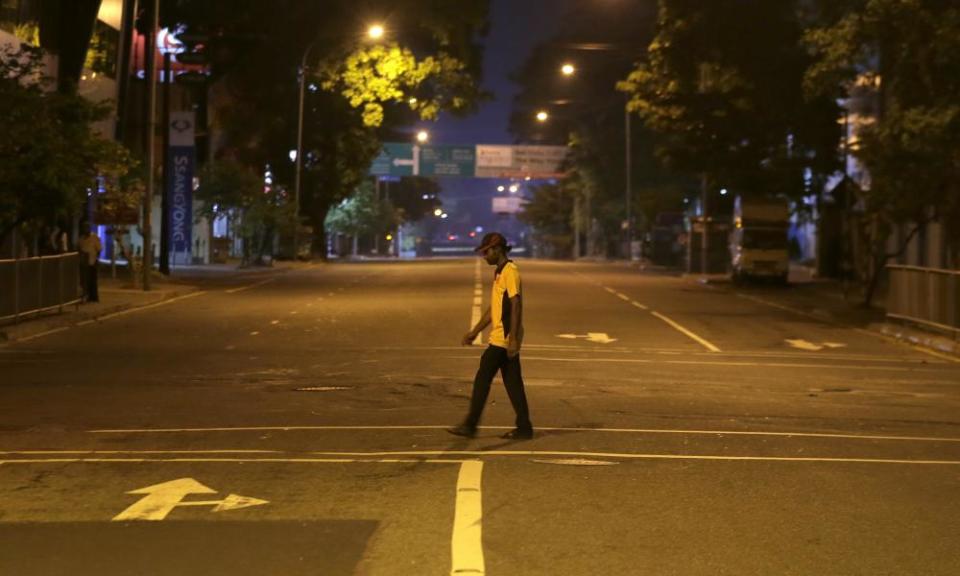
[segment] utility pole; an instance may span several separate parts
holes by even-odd
[[[625,197],[627,236],[627,260],[632,260],[633,231],[632,212],[632,196],[631,191],[632,187],[631,146],[631,121],[629,107],[625,105]]]
[[[701,247],[701,268],[700,272],[703,276],[708,273],[709,253],[709,228],[708,205],[708,185],[706,173],[701,173],[701,214],[702,224]]]
[[[159,272],[168,277],[170,273],[170,241],[169,187],[170,189],[169,179],[172,173],[169,166],[170,160],[171,85],[172,83],[171,54],[168,50],[163,56],[163,100],[164,104],[162,118],[162,146],[163,186],[161,193],[160,253]]]
[[[152,201],[155,185],[155,163],[156,99],[157,78],[155,57],[159,18],[159,6],[160,0],[152,0],[150,21],[145,44],[145,70],[148,81],[147,102],[146,145],[147,167],[147,182],[143,210],[143,291],[150,291],[150,277],[152,270]]]

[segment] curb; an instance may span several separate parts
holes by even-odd
[[[186,286],[181,289],[172,290],[164,293],[161,297],[149,302],[137,303],[128,302],[109,306],[88,314],[84,314],[81,306],[80,312],[67,312],[60,314],[41,315],[27,320],[19,324],[3,325],[0,329],[0,347],[36,337],[46,333],[73,328],[85,323],[96,322],[101,318],[123,312],[157,304],[195,292],[199,291],[200,287]]]

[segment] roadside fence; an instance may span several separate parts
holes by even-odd
[[[0,323],[16,322],[27,316],[53,311],[62,312],[64,306],[77,305],[81,303],[79,260],[80,255],[76,253],[63,254],[31,258],[0,260]]]
[[[889,265],[890,281],[890,289],[887,302],[887,317],[915,323],[947,333],[960,340],[960,270],[949,270],[900,265]]]

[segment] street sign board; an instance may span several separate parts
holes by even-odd
[[[563,175],[562,165],[568,151],[567,147],[561,146],[494,146],[478,145],[475,177],[484,178],[555,178]]]
[[[416,147],[411,144],[386,142],[383,146],[379,156],[374,159],[369,171],[369,175],[380,176],[412,176],[418,174],[415,158]]]
[[[421,147],[420,156],[419,175],[427,176],[473,177],[475,172],[476,155],[474,146],[457,146],[431,145]]]
[[[523,206],[524,202],[522,198],[515,196],[508,196],[506,197],[494,197],[492,200],[492,211],[496,214],[515,214],[523,211]]]

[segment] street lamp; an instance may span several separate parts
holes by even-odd
[[[382,25],[378,24],[374,24],[368,27],[368,37],[373,40],[380,40],[385,34],[385,29]]]
[[[298,256],[299,248],[300,208],[301,186],[301,177],[303,158],[303,137],[304,115],[305,86],[307,66],[307,60],[316,43],[312,41],[303,52],[298,72],[299,86],[297,133],[297,142],[296,151],[291,153],[291,157],[295,153],[295,178],[294,187],[295,219],[293,255],[295,260]],[[367,31],[368,37],[374,40],[384,37],[385,31],[382,25],[374,24],[369,27]]]
[[[536,113],[536,118],[538,122],[542,123],[546,122],[549,118],[549,114],[545,111],[541,110]]]
[[[429,139],[429,133],[425,130],[421,130],[417,133],[416,138],[419,143],[426,143]]]
[[[625,205],[627,240],[627,258],[632,258],[632,247],[634,235],[634,231],[632,213],[632,194],[631,196],[632,182],[631,119],[629,107],[625,103],[624,110],[625,136]],[[570,63],[564,63],[559,70],[564,76],[569,77],[576,73],[576,69],[574,65]],[[546,121],[545,117],[541,122]]]

